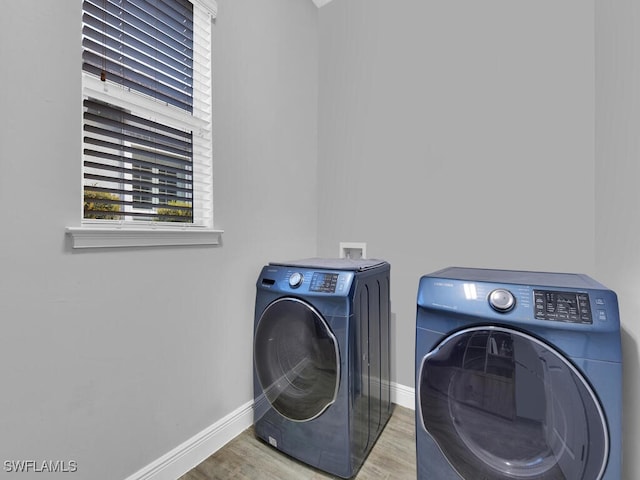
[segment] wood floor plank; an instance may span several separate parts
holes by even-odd
[[[328,474],[291,458],[257,438],[252,427],[250,427],[178,480],[335,480],[339,478]],[[354,478],[356,480],[407,480],[416,479],[415,433],[414,411],[395,405],[393,414],[362,467]]]

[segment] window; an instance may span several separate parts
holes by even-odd
[[[214,0],[83,0],[82,37],[83,153],[83,205],[82,228],[68,229],[74,238],[87,230],[156,231],[213,230],[212,181],[211,31],[217,8]]]

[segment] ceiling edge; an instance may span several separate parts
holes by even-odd
[[[331,1],[333,0],[312,0],[315,5],[319,8],[325,5]]]

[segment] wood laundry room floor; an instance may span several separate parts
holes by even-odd
[[[283,454],[256,437],[251,426],[218,451],[183,476],[178,480],[317,480],[338,478],[304,464]],[[362,467],[353,479],[359,480],[412,480],[416,479],[415,416],[414,411],[395,405],[393,414]]]

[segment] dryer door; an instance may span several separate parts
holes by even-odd
[[[307,303],[295,298],[281,298],[270,304],[263,312],[256,326],[254,341],[254,360],[256,373],[263,391],[270,404],[283,416],[294,421],[306,421],[316,418],[335,401],[338,389],[340,374],[340,360],[337,340],[319,312]]]
[[[605,418],[597,397],[586,380],[570,361],[550,346],[533,337],[512,329],[488,326],[465,329],[450,335],[423,359],[419,375],[418,391],[421,425],[433,438],[451,465],[463,479],[593,480],[602,478],[608,455],[608,432]]]

